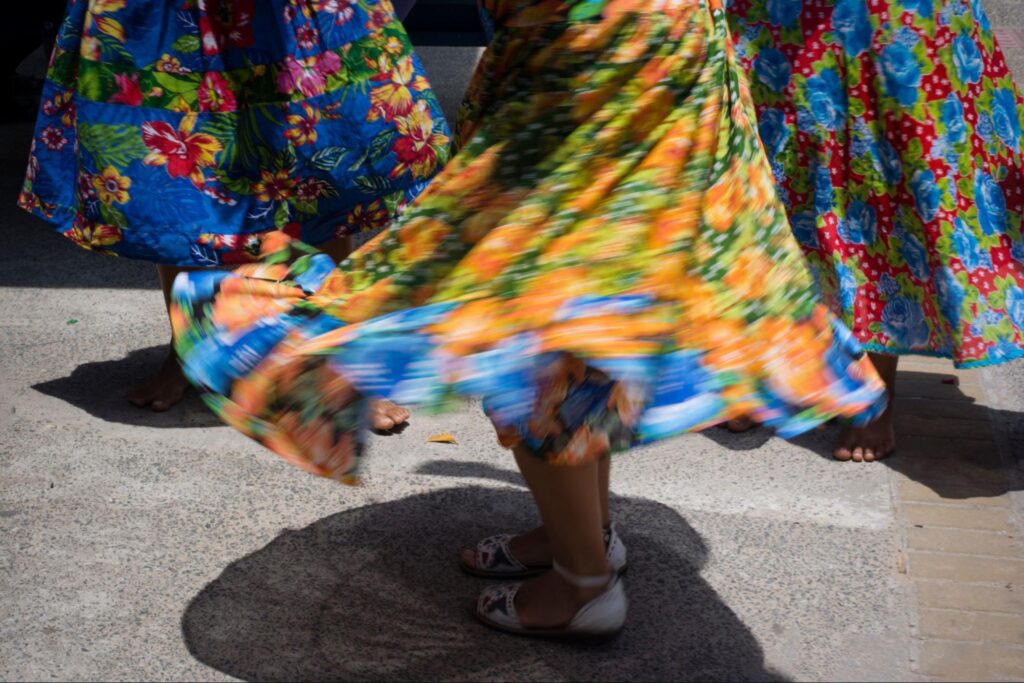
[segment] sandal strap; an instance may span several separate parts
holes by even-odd
[[[508,534],[498,534],[481,540],[477,545],[475,555],[475,565],[477,569],[489,571],[507,571],[514,572],[525,571],[530,569],[516,557],[512,552],[509,545],[513,537]]]
[[[578,588],[599,588],[608,586],[617,576],[613,573],[586,576],[574,574],[566,569],[556,561],[553,562],[553,569],[564,579],[571,584]]]
[[[480,593],[477,604],[477,614],[483,616],[496,623],[509,627],[521,629],[522,627],[515,605],[515,598],[522,585],[520,582],[511,584],[497,584],[489,586]]]

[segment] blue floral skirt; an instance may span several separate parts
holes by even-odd
[[[253,260],[266,233],[277,230],[316,245],[348,234],[364,239],[389,223],[421,190],[448,158],[449,133],[438,103],[389,0],[334,0],[314,4],[289,0],[70,0],[49,70],[20,205],[54,225],[58,231],[88,249],[170,265],[209,266]]]

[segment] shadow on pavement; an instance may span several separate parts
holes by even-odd
[[[731,432],[722,425],[718,425],[702,431],[701,435],[726,448],[733,451],[750,451],[759,449],[767,443],[774,435],[773,430],[761,426],[757,426],[747,431],[739,433]]]
[[[464,576],[457,567],[457,550],[497,531],[530,528],[532,503],[528,492],[474,485],[447,489],[356,509],[326,517],[303,529],[284,531],[265,547],[231,564],[193,599],[181,620],[185,643],[195,658],[221,672],[244,680],[380,681],[403,680],[783,680],[765,668],[762,650],[751,633],[699,574],[710,553],[700,536],[675,511],[654,501],[619,497],[613,504],[632,558],[627,579],[632,606],[626,630],[615,639],[599,643],[547,642],[502,635],[480,626],[471,615],[471,605],[485,581]],[[511,481],[517,475],[483,465],[438,462],[418,472]]]
[[[0,198],[9,202],[0,202],[0,220],[10,237],[10,245],[0,257],[0,287],[60,289],[136,289],[151,290],[160,288],[156,270],[152,263],[119,258],[89,252],[54,232],[54,228],[42,220],[23,212],[13,205],[15,194],[0,192]],[[161,315],[159,309],[154,309],[153,315]]]
[[[44,394],[64,401],[104,421],[140,426],[163,428],[188,428],[222,426],[222,422],[208,410],[196,391],[190,389],[181,403],[164,413],[156,413],[148,409],[140,409],[127,402],[126,395],[130,388],[157,369],[166,352],[166,346],[158,346],[131,352],[126,358],[81,364],[68,376],[34,385],[32,388]]]
[[[68,288],[157,289],[159,285],[154,266],[149,263],[90,253],[55,232],[54,227],[15,206],[21,188],[32,135],[32,123],[21,124],[0,124],[0,137],[5,143],[0,149],[0,221],[6,232],[5,247],[0,257],[0,287],[16,287],[58,289]]]
[[[943,499],[956,500],[978,497],[993,497],[1024,488],[1012,470],[1021,464],[1007,462],[1000,454],[998,435],[1000,427],[1024,424],[1024,415],[981,405],[961,390],[955,375],[939,372],[900,371],[898,378],[895,422],[897,450],[879,463],[834,463],[838,467],[889,467],[911,480],[926,486]],[[701,434],[731,451],[747,451],[759,448],[775,435],[772,430],[760,426],[738,435],[717,426]],[[791,440],[794,446],[811,451],[829,460],[843,428],[838,420]]]

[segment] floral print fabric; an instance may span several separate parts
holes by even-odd
[[[1024,163],[1021,144],[1024,108],[979,0],[733,0],[728,11],[739,55],[749,73],[762,138],[793,226],[828,301],[868,350],[893,354],[914,353],[952,357],[959,366],[986,365],[1024,356],[1024,242],[1020,233],[1024,211]]]
[[[441,110],[388,0],[259,0],[71,0],[60,32],[44,92],[25,185],[18,202],[85,248],[171,265],[210,266],[250,260],[259,254],[262,235],[280,229],[315,245],[348,234],[364,239],[390,222],[446,161],[449,135]]]
[[[455,394],[480,396],[504,446],[525,448],[554,463],[575,463],[749,413],[790,437],[837,415],[871,417],[882,407],[883,386],[850,333],[819,303],[802,255],[791,233],[757,135],[749,93],[732,55],[723,10],[698,0],[620,0],[555,3],[514,0],[488,4],[497,29],[471,83],[459,136],[465,145],[401,219],[335,268],[329,258],[279,232],[263,242],[264,262],[233,271],[182,275],[175,286],[172,318],[184,370],[223,419],[308,471],[350,482],[362,450],[366,397],[386,397],[409,404],[436,404]]]

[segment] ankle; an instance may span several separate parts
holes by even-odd
[[[565,577],[557,569],[548,576],[555,583],[549,584],[557,590],[563,597],[562,599],[566,600],[577,608],[593,600],[605,592],[611,584],[613,576],[609,573],[607,583],[583,586],[578,585]]]
[[[604,588],[614,577],[605,554],[597,557],[580,557],[568,558],[564,561],[554,559],[553,564],[554,572],[567,584],[580,589]]]
[[[573,601],[576,605],[581,606],[594,600],[606,592],[612,583],[607,584],[599,587],[583,588],[568,585],[567,590]]]

